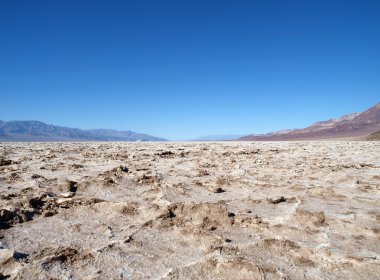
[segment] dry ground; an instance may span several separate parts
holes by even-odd
[[[0,279],[279,279],[380,279],[380,143],[370,142],[236,143],[222,143],[0,143]]]

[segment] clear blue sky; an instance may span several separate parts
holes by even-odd
[[[142,132],[171,139],[187,139],[209,134],[240,134],[261,133],[287,128],[303,127],[317,121],[365,109],[380,101],[380,1],[289,0],[233,1],[214,0],[90,1],[50,0],[42,1],[0,0],[0,120],[38,120],[53,124],[83,128],[109,128]]]

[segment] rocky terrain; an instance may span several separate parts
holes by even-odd
[[[0,279],[380,279],[380,142],[256,142],[198,143],[0,143]]]
[[[373,133],[380,131],[380,103],[379,103],[363,112],[345,115],[340,118],[317,122],[307,128],[299,129],[293,129],[274,132],[262,135],[250,135],[242,137],[238,140],[253,141],[289,141],[312,140],[366,140]]]

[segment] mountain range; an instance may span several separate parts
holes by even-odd
[[[253,134],[241,137],[237,135],[220,135],[208,136],[195,139],[192,141],[215,141],[228,140],[251,141],[291,141],[314,140],[380,140],[380,103],[363,112],[345,115],[340,118],[317,122],[308,127],[300,129],[291,129],[257,135]],[[165,139],[131,131],[121,131],[109,129],[96,129],[86,130],[75,128],[70,128],[48,124],[38,121],[0,121],[0,141],[16,141],[35,142],[58,141],[168,141]]]
[[[122,131],[107,129],[98,129],[86,130],[75,128],[71,128],[47,124],[39,121],[0,121],[0,141],[8,141],[6,142],[15,141],[35,142],[58,141],[167,141],[165,139],[145,134],[138,133],[131,131]]]
[[[259,135],[250,135],[239,138],[238,140],[251,141],[285,141],[308,140],[337,140],[341,139],[352,140],[380,140],[380,103],[376,104],[376,105],[361,113],[356,113],[345,115],[340,118],[317,122],[307,128],[286,130]]]
[[[209,135],[200,137],[190,140],[191,141],[225,141],[234,140],[238,138],[245,136],[243,135],[230,134],[226,134],[224,135]]]

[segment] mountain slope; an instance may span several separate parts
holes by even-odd
[[[366,140],[373,141],[380,141],[380,131],[377,131],[377,132],[370,134],[366,139]]]
[[[378,104],[363,112],[346,115],[340,118],[326,121],[318,122],[306,128],[270,133],[262,135],[249,135],[241,138],[238,140],[253,141],[282,141],[305,140],[314,140],[337,139],[345,138],[348,139],[357,139],[365,137],[377,131],[380,131],[380,102]]]
[[[165,139],[156,137],[150,135],[138,133],[130,131],[121,131],[105,129],[84,130],[76,128],[71,128],[52,125],[37,121],[0,121],[0,141],[47,141],[165,141]]]

